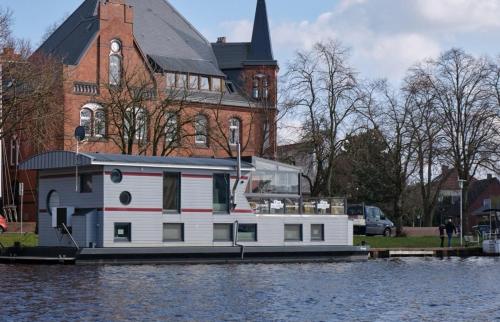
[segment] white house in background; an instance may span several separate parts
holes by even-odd
[[[56,151],[35,156],[19,165],[22,170],[38,170],[38,214],[39,246],[72,246],[76,244],[81,248],[90,248],[197,246],[232,246],[236,243],[251,246],[353,246],[352,224],[344,214],[342,201],[326,199],[305,201],[302,197],[299,181],[301,169],[256,157],[242,163],[240,180],[237,180],[237,162],[231,159],[152,157],[91,153],[77,154],[66,151]],[[236,207],[232,206],[233,190]]]

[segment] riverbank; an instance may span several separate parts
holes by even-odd
[[[354,236],[354,245],[362,245],[363,242],[372,248],[392,249],[409,248],[425,249],[428,248],[438,248],[440,245],[440,238],[436,236],[437,237],[394,237],[372,236]],[[459,238],[452,238],[452,247],[460,247],[460,242]],[[447,244],[447,238],[445,241],[445,247]]]

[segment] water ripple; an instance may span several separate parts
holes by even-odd
[[[359,263],[254,265],[132,266],[20,266],[0,265],[0,273],[3,278],[0,293],[2,300],[2,320],[11,321],[246,321],[443,321],[488,321],[500,319],[500,290],[499,286],[500,260],[492,258],[444,259],[410,259],[372,261]]]

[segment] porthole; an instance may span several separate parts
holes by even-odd
[[[113,169],[110,175],[110,177],[112,182],[117,184],[122,182],[123,176],[122,172],[118,169]]]
[[[125,191],[120,194],[120,200],[121,204],[125,205],[129,205],[130,204],[132,200],[132,197],[130,193],[131,192]]]

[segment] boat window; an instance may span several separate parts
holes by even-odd
[[[115,223],[114,226],[114,241],[117,242],[131,242],[131,223]]]
[[[110,178],[112,182],[117,184],[122,182],[123,176],[122,172],[118,169],[113,169],[110,175]]]
[[[300,224],[285,224],[284,229],[285,242],[286,241],[302,241],[302,225]]]
[[[233,241],[233,224],[214,224],[213,227],[213,240],[219,242]]]
[[[230,178],[229,174],[214,174],[213,179],[213,209],[214,213],[229,213],[230,207],[229,208],[230,192]]]
[[[120,195],[119,200],[120,198],[120,202],[124,205],[129,205],[131,203],[132,199],[132,198],[131,194],[127,191],[123,191]]]
[[[257,224],[239,224],[238,227],[238,241],[248,241],[252,242],[253,241],[257,241]]]
[[[163,210],[167,212],[171,212],[180,213],[180,173],[164,173],[163,182]]]
[[[178,241],[180,242],[184,241],[184,224],[180,223],[167,223],[163,224],[163,240],[166,242],[174,242]]]
[[[81,174],[80,177],[80,193],[91,193],[92,191],[92,175],[90,174]]]
[[[324,241],[324,224],[312,224],[311,227],[311,241]]]

